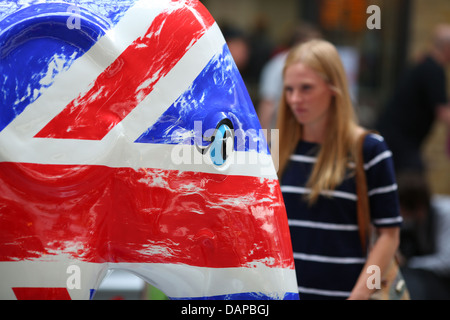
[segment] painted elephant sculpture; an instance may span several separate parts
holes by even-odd
[[[12,2],[0,8],[0,68],[2,90],[0,119],[0,299],[91,299],[108,270],[121,269],[134,273],[161,290],[171,299],[298,299],[292,250],[285,209],[274,164],[252,103],[218,25],[203,5],[197,1],[140,0],[100,2],[82,0],[74,2]]]

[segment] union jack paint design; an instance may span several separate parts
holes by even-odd
[[[129,270],[162,290],[172,299],[298,299],[290,238],[285,210],[274,166],[251,101],[218,26],[199,1],[134,0],[95,4],[94,0],[69,3],[14,2],[0,8],[0,69],[2,92],[0,113],[0,299],[90,299],[109,269]]]

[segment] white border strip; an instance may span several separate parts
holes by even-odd
[[[295,270],[291,269],[275,268],[271,268],[261,264],[247,268],[214,268],[196,267],[178,264],[152,264],[138,266],[134,264],[119,263],[111,266],[117,268],[139,274],[145,279],[159,287],[166,288],[165,294],[172,298],[191,298],[207,296],[209,297],[230,294],[235,294],[251,292],[264,294],[271,296],[275,299],[282,299],[286,292],[297,292],[297,284]]]
[[[235,268],[214,268],[198,267],[181,264],[139,263],[91,263],[72,260],[63,256],[53,256],[51,261],[32,261],[0,262],[0,273],[2,277],[2,282],[0,288],[0,299],[16,299],[11,288],[16,287],[60,287],[67,288],[67,284],[74,284],[73,278],[77,271],[81,281],[79,288],[69,288],[68,292],[72,299],[89,299],[90,289],[98,289],[102,281],[110,270],[118,269],[130,272],[138,276],[147,282],[163,290],[166,295],[172,298],[196,298],[252,292],[265,294],[279,300],[288,292],[297,293],[297,285],[295,269],[271,268],[261,263],[249,267]]]

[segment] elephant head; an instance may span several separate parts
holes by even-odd
[[[161,290],[171,299],[298,299],[291,244],[285,209],[274,165],[251,100],[217,23],[198,1],[134,0],[96,4],[92,1],[78,1],[75,6],[68,3],[12,4],[0,13],[0,68],[3,96],[0,114],[0,297],[7,299],[90,299],[109,269],[121,269],[130,271]]]

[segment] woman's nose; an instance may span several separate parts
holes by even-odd
[[[291,102],[297,102],[297,103],[302,101],[303,100],[303,96],[301,92],[298,90],[294,90],[292,94],[291,100],[293,101]]]

